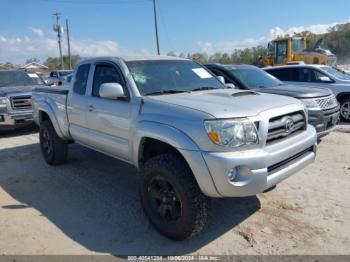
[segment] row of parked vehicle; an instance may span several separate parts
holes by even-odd
[[[335,95],[329,89],[287,85],[265,71],[248,65],[224,65],[214,64],[203,66],[193,61],[181,58],[153,56],[123,58],[107,57],[84,60],[77,65],[69,85],[58,87],[36,87],[32,93],[33,105],[33,119],[40,127],[39,135],[41,151],[46,162],[50,165],[62,165],[67,159],[69,145],[74,142],[131,164],[141,170],[140,199],[146,215],[157,230],[169,238],[180,240],[190,237],[200,232],[208,220],[211,198],[251,196],[268,190],[314,161],[317,149],[317,138],[327,134],[337,124],[339,116],[339,104],[344,98],[341,92]],[[21,93],[3,93],[4,103],[17,113],[13,102]]]

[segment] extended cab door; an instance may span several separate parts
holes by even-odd
[[[69,129],[72,137],[75,141],[83,143],[88,143],[89,139],[89,130],[87,125],[86,116],[87,107],[86,94],[87,87],[90,79],[90,75],[91,64],[81,64],[77,69],[76,73],[74,77],[72,85],[72,89],[69,94],[68,99],[68,103],[67,107],[68,117],[70,125]]]
[[[130,95],[123,75],[118,65],[108,62],[97,62],[93,67],[93,77],[91,86],[86,97],[88,105],[88,110],[86,114],[86,118],[90,133],[90,138],[89,145],[99,151],[109,154],[127,161],[130,161],[129,146],[129,142],[131,118],[131,110]],[[113,99],[101,98],[99,94],[100,86],[105,83],[118,83],[123,87],[124,91],[125,97],[117,99]]]

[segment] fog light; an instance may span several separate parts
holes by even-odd
[[[236,169],[234,168],[232,169],[231,169],[227,175],[227,176],[229,180],[229,181],[233,182],[236,177]]]

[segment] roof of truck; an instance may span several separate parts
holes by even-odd
[[[94,57],[83,59],[79,62],[84,62],[100,60],[106,60],[121,59],[127,62],[132,61],[154,60],[186,60],[188,59],[177,57],[172,56],[152,55],[142,55],[138,56],[118,56],[120,57],[114,56],[106,56]]]

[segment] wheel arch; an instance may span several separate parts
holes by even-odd
[[[336,97],[339,102],[341,101],[345,98],[350,98],[350,92],[343,92],[339,93]]]
[[[133,162],[136,167],[141,168],[146,160],[158,154],[170,152],[179,156],[183,159],[192,172],[200,188],[205,195],[212,197],[218,197],[220,196],[217,191],[215,185],[202,155],[198,147],[194,141],[184,133],[178,129],[168,125],[154,122],[144,121],[138,123],[136,127],[137,132],[134,136],[133,155]]]

